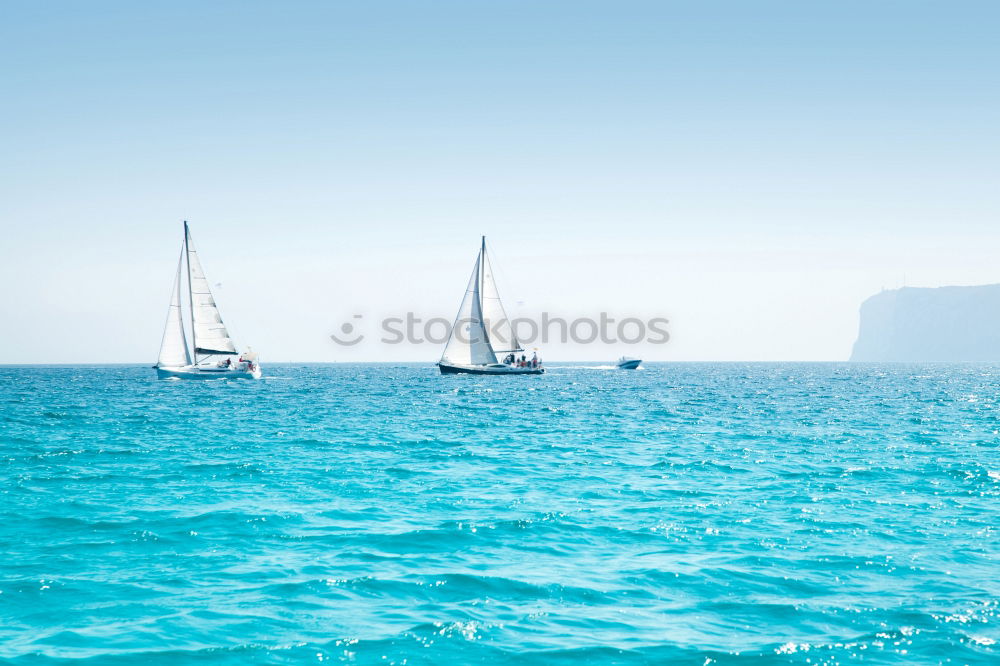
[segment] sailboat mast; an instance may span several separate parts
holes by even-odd
[[[480,268],[479,276],[477,276],[479,297],[480,313],[484,312],[483,305],[483,287],[485,276],[485,256],[486,252],[485,243],[485,237],[483,234],[482,239],[480,258],[479,262]]]
[[[481,328],[485,343],[492,349],[488,328],[488,324],[485,318],[485,312],[483,300],[483,287],[485,280],[486,246],[485,245],[485,235],[482,236],[479,264],[480,269],[477,278],[478,283],[477,288],[479,304],[479,317],[481,321]]]
[[[184,224],[184,243],[187,271],[187,279],[189,290],[189,301],[192,337],[192,358],[194,363],[197,364],[197,351],[196,328],[194,324],[194,313],[193,290],[191,275],[190,250],[189,247],[189,233],[188,224],[185,219]]]

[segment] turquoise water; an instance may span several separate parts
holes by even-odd
[[[407,663],[608,664],[994,664],[1000,662],[1000,533],[1000,366],[936,366],[678,364],[632,372],[553,366],[545,377],[442,377],[429,365],[266,366],[263,382],[158,382],[147,367],[0,368],[0,664],[187,664]]]

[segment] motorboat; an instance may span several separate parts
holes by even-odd
[[[629,370],[634,370],[640,367],[642,360],[637,358],[623,356],[616,362],[616,366],[618,369]]]

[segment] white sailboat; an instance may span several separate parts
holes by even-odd
[[[535,375],[545,373],[538,358],[527,359],[502,305],[483,236],[481,247],[458,314],[438,366],[442,374],[490,374],[505,375],[516,374]],[[498,362],[498,354],[503,358],[505,362]]]
[[[193,244],[187,222],[184,221],[184,239],[178,265],[156,369],[158,377],[186,379],[239,378],[257,379],[261,377],[260,367],[254,352],[239,353],[223,322]],[[192,347],[188,347],[182,304],[182,291],[185,281],[181,276],[186,276],[186,282],[191,323]]]

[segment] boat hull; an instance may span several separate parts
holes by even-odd
[[[222,379],[261,379],[261,371],[258,365],[253,371],[243,370],[206,368],[195,366],[187,366],[183,367],[155,367],[159,379],[195,379],[199,380]]]
[[[641,363],[641,359],[631,359],[629,360],[620,362],[616,365],[619,369],[628,370],[633,370],[638,368]]]
[[[540,367],[532,368],[528,367],[522,368],[499,364],[494,365],[474,366],[457,365],[444,363],[438,363],[441,374],[464,374],[487,375],[539,375],[544,373],[545,369]]]

